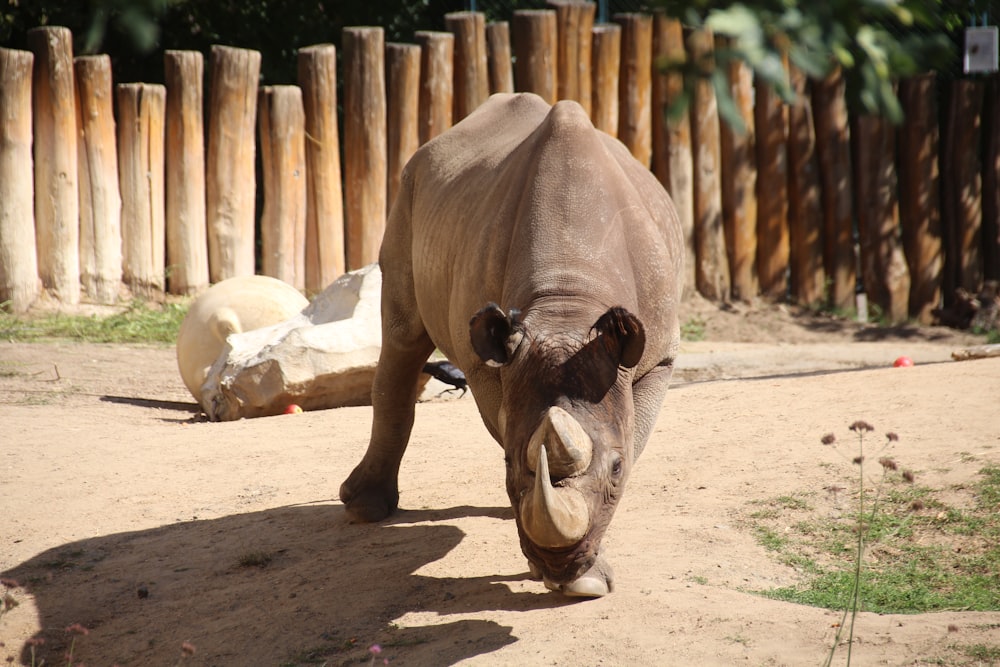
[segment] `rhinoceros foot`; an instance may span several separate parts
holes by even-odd
[[[394,480],[388,484],[380,480],[371,480],[366,477],[359,467],[355,469],[344,483],[340,486],[339,496],[345,507],[345,511],[351,523],[363,523],[376,522],[385,518],[397,508],[399,495],[397,486]]]
[[[612,569],[603,557],[598,556],[593,566],[586,572],[574,581],[564,584],[556,584],[544,577],[539,569],[529,561],[529,570],[533,579],[542,580],[547,589],[573,597],[601,597],[610,593],[614,590],[613,581],[614,577]]]

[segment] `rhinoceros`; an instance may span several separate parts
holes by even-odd
[[[382,346],[373,385],[373,427],[367,452],[339,489],[350,521],[379,521],[398,508],[398,470],[413,424],[417,376],[436,347],[465,374],[485,426],[504,450],[507,489],[530,574],[551,590],[582,597],[599,597],[612,591],[613,572],[601,554],[601,542],[635,462],[650,435],[668,387],[679,343],[678,306],[682,285],[683,239],[673,202],[654,176],[616,139],[595,129],[579,103],[563,100],[551,106],[534,94],[496,94],[448,131],[418,149],[403,171],[400,191],[387,222],[379,260],[382,270]]]

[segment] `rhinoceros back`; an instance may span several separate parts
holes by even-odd
[[[495,95],[464,120],[417,151],[405,170],[402,193],[388,223],[382,261],[405,253],[412,279],[416,305],[434,344],[465,370],[477,361],[468,343],[469,317],[487,302],[524,309],[540,298],[574,298],[583,296],[593,304],[595,314],[619,304],[654,322],[660,316],[642,302],[671,291],[680,260],[679,227],[670,198],[649,171],[636,161],[619,141],[595,129],[581,106],[571,101],[560,102],[553,107],[534,94]]]

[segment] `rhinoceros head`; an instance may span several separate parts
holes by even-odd
[[[561,317],[555,327],[548,317],[523,317],[517,310],[506,314],[496,304],[490,304],[471,319],[470,330],[474,351],[488,365],[500,368],[502,391],[494,428],[504,448],[507,467],[506,486],[516,517],[522,548],[536,574],[540,574],[548,587],[575,595],[600,596],[611,590],[611,573],[599,555],[601,540],[622,494],[633,460],[634,411],[631,388],[632,368],[638,364],[645,346],[644,328],[636,317],[618,306],[576,330]]]

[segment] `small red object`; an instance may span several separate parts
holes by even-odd
[[[912,367],[914,364],[913,360],[909,357],[904,355],[899,357],[894,361],[893,366],[898,368],[899,367]]]
[[[298,414],[303,412],[303,409],[299,405],[295,404],[291,404],[285,409],[284,414]]]

